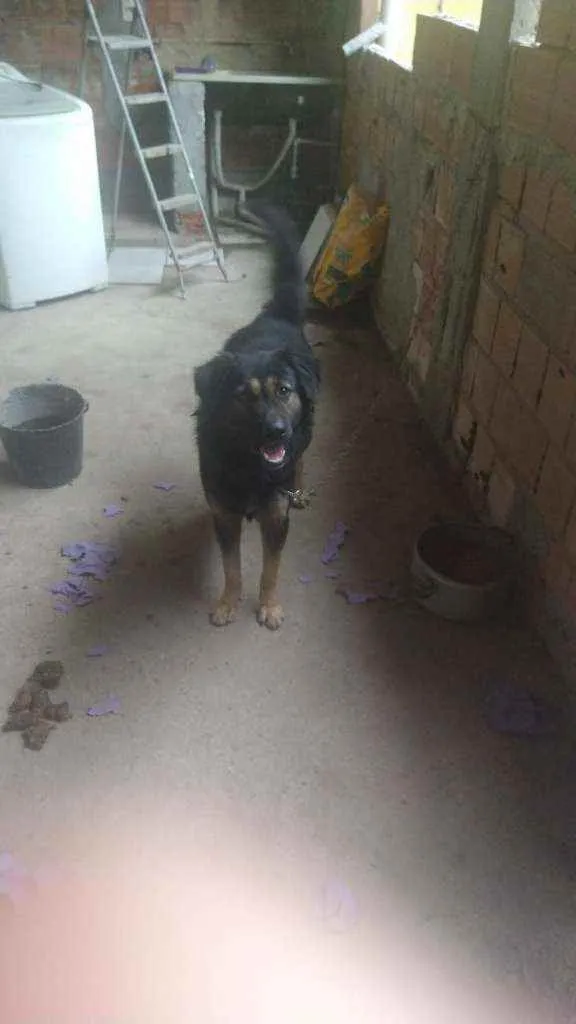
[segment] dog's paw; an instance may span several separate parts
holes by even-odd
[[[257,619],[259,624],[266,627],[271,630],[278,630],[284,621],[284,613],[282,607],[277,604],[261,604],[258,610]]]
[[[218,627],[227,625],[234,621],[236,617],[237,606],[237,602],[230,601],[226,598],[222,598],[210,614],[210,621],[213,625]]]

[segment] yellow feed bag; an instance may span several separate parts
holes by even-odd
[[[381,205],[372,212],[355,186],[351,186],[340,208],[327,243],[314,272],[312,293],[315,300],[328,307],[337,307],[347,303],[374,280],[376,269],[385,245],[389,220],[389,211],[387,205]]]

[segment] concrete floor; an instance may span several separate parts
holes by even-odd
[[[292,886],[300,908],[316,921],[318,898],[326,883],[348,894],[337,914],[342,937],[320,927],[330,957],[334,941],[347,964],[370,958],[377,1011],[361,1020],[428,1021],[573,1020],[576,1013],[576,802],[572,739],[561,729],[553,738],[514,740],[489,731],[482,716],[485,687],[502,679],[536,688],[562,708],[562,689],[538,640],[519,626],[462,627],[438,621],[409,604],[393,601],[347,606],[318,560],[325,537],[339,518],[351,528],[338,567],[348,582],[402,580],[416,533],[436,514],[462,514],[465,499],[437,461],[410,400],[369,331],[348,325],[311,327],[325,379],[306,482],[317,491],[311,510],[295,513],[283,567],[284,628],[276,635],[258,627],[253,614],[260,555],[257,530],[248,528],[245,539],[246,598],[236,623],[220,631],[209,626],[206,613],[220,586],[220,570],[198,477],[193,431],[192,367],[216,350],[230,331],[252,316],[266,296],[266,253],[254,249],[230,255],[231,283],[223,285],[211,268],[190,277],[187,302],[170,291],[131,286],[78,297],[19,313],[0,313],[1,389],[56,375],[88,398],[84,472],[72,486],[40,493],[14,486],[4,465],[0,485],[1,706],[5,707],[38,659],[61,657],[67,668],[61,694],[71,701],[75,718],[57,729],[40,753],[24,751],[17,734],[0,736],[1,847],[29,866],[79,863],[93,837],[139,827],[155,843],[168,822],[185,821],[205,836],[227,834],[255,850],[280,885]],[[62,543],[98,538],[121,546],[122,559],[108,582],[95,585],[103,599],[64,617],[53,611],[48,586],[63,576]],[[121,714],[94,720],[84,710],[109,693],[121,699]],[[376,393],[379,397],[352,452],[345,443]],[[104,519],[101,509],[110,502],[126,505],[122,518]],[[285,1020],[216,1014],[197,1020]],[[98,643],[109,646],[106,656],[88,660],[86,651]],[[170,494],[152,488],[159,479],[177,484]],[[423,978],[440,962],[436,989]]]

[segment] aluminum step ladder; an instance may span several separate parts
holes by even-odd
[[[127,131],[130,137],[160,224],[166,239],[169,258],[178,271],[181,293],[185,296],[183,272],[199,265],[216,263],[223,278],[227,280],[223,252],[206,206],[199,190],[149,29],[141,0],[130,0],[132,15],[129,33],[108,35],[104,32],[95,3],[91,0],[85,0],[86,26],[80,81],[80,95],[84,94],[89,45],[97,45],[101,52],[122,111],[113,207],[110,246],[114,246]],[[152,146],[142,146],[132,114],[132,110],[146,104],[165,104],[172,141]],[[160,198],[149,167],[149,161],[168,156],[177,156],[183,159],[190,186],[189,190],[182,194]],[[169,212],[186,208],[195,210],[200,216],[206,239],[181,249],[174,241],[165,215]],[[145,51],[152,62],[156,74],[157,86],[155,91],[131,94],[128,90],[133,56]],[[122,81],[114,62],[114,55],[124,55],[126,59]]]

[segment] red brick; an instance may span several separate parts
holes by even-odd
[[[437,281],[440,281],[444,273],[446,265],[449,245],[451,240],[451,235],[439,224],[436,236],[434,271]]]
[[[425,382],[429,369],[432,353],[432,349],[431,340],[422,328],[417,328],[409,352],[409,357],[421,383]]]
[[[576,281],[575,275],[568,275],[568,284],[565,290],[564,299],[564,305],[560,312],[558,327],[558,335],[555,341],[555,349],[561,360],[566,362],[572,369],[576,369],[576,296],[572,291],[571,284]]]
[[[43,27],[41,40],[43,64],[48,60],[52,63],[57,64],[69,63],[74,64],[80,59],[82,46],[80,25],[56,24],[50,24]]]
[[[426,107],[426,97],[422,89],[417,86],[414,98],[414,125],[418,133],[423,133]]]
[[[385,102],[390,108],[394,108],[394,97],[396,88],[397,78],[396,73],[398,69],[398,65],[391,61],[386,61],[385,63],[387,70],[385,85]]]
[[[574,107],[574,97],[576,93],[576,57],[566,56],[559,67],[557,81],[552,101],[547,134],[557,145],[571,153],[576,153],[576,119]]]
[[[496,396],[500,376],[496,367],[490,358],[486,356],[482,350],[477,347],[476,365],[472,390],[472,401],[480,422],[487,425],[490,419]]]
[[[479,290],[473,329],[474,336],[484,350],[490,352],[500,304],[498,296],[488,284],[485,279],[482,279]]]
[[[462,397],[468,398],[472,392],[477,363],[478,347],[471,338],[465,348],[463,360],[462,373],[460,387]]]
[[[477,35],[473,29],[462,26],[452,25],[454,39],[451,54],[451,60],[449,72],[449,84],[454,89],[465,99],[469,99]]]
[[[554,51],[523,46],[516,46],[512,55],[507,112],[508,120],[521,131],[526,133],[545,134],[560,56]]]
[[[194,18],[195,10],[195,5],[189,0],[169,0],[169,7],[168,11],[169,23],[172,25],[181,25],[185,26],[191,24]]]
[[[420,77],[431,79],[437,84],[443,84],[447,82],[450,72],[454,34],[450,31],[451,27],[449,23],[436,18],[418,14],[417,19],[413,58],[413,66],[415,74]]]
[[[520,395],[530,407],[535,408],[539,401],[547,365],[549,350],[534,332],[525,325],[523,325],[519,341],[513,377],[513,382]]]
[[[548,235],[571,252],[576,248],[576,210],[574,194],[569,190],[563,182],[557,182],[553,190],[545,228]]]
[[[449,158],[454,165],[458,166],[469,152],[473,150],[476,142],[477,134],[483,130],[474,119],[469,109],[467,107],[454,121],[450,137]]]
[[[538,417],[546,429],[549,436],[556,444],[562,447],[565,441],[576,404],[576,378],[573,373],[560,363],[555,356],[551,355],[540,401],[538,407]]]
[[[564,598],[568,593],[571,581],[572,575],[565,546],[561,542],[551,541],[548,552],[541,568],[543,578],[548,591],[552,593],[557,597]]]
[[[498,209],[493,209],[490,215],[485,241],[482,270],[488,278],[494,275],[496,255],[500,239],[501,218]]]
[[[522,202],[522,216],[527,218],[538,228],[543,231],[545,226],[551,199],[552,192],[557,176],[548,171],[541,171],[534,167],[530,167],[527,172],[526,180]]]
[[[566,548],[569,558],[574,565],[576,565],[576,506],[572,510],[566,529],[565,540]]]
[[[568,435],[565,447],[565,455],[568,463],[572,468],[576,469],[576,418],[573,417],[569,428]]]
[[[512,470],[532,489],[535,485],[547,445],[547,438],[545,430],[535,417],[520,400],[510,386],[501,379],[490,425],[490,431],[498,449],[505,457]]]
[[[470,454],[476,429],[475,420],[473,414],[467,404],[461,398],[452,425],[452,436],[459,452],[467,458]]]
[[[526,169],[523,164],[516,162],[516,163],[505,165],[500,169],[499,184],[499,194],[515,211],[519,209],[521,202],[526,176]]]
[[[539,22],[537,39],[540,44],[561,48],[567,48],[569,42],[571,27],[571,7],[570,0],[544,0]]]
[[[412,84],[413,78],[411,72],[406,69],[402,68],[402,74],[398,77],[396,89],[394,97],[394,108],[401,121],[408,121],[412,127],[413,121],[413,88]]]
[[[484,427],[479,424],[476,432],[473,449],[469,465],[469,470],[475,478],[481,489],[485,492],[487,491],[490,478],[490,474],[495,460],[495,453],[494,444],[490,436]]]
[[[573,51],[576,50],[576,5],[574,4],[574,0],[572,0],[571,24],[569,40],[568,41],[568,48]]]
[[[554,447],[550,446],[546,454],[536,493],[536,502],[542,514],[546,527],[554,537],[559,537],[563,535],[576,492],[576,479],[566,466],[560,455]]]
[[[149,0],[148,7],[148,19],[149,25],[155,28],[159,26],[164,26],[169,24],[170,17],[169,6],[169,0]]]
[[[497,283],[511,296],[515,293],[520,277],[524,253],[525,236],[521,230],[503,218],[500,225],[500,235],[495,260],[494,277]]]
[[[425,230],[425,218],[424,214],[420,212],[417,215],[414,222],[413,231],[413,251],[414,259],[419,262],[423,249]]]
[[[436,193],[435,216],[445,229],[449,229],[451,225],[452,219],[454,200],[454,177],[452,169],[447,163],[443,163],[440,168],[437,177]]]
[[[570,581],[568,585],[567,591],[564,597],[564,604],[565,612],[568,622],[573,626],[576,621],[576,575],[570,568],[570,564],[568,560],[568,567],[570,570]]]
[[[511,376],[513,371],[522,327],[522,322],[516,313],[508,303],[504,301],[500,307],[492,345],[492,358],[506,376]]]
[[[520,282],[516,297],[519,306],[537,326],[541,336],[556,354],[563,355],[566,349],[566,334],[569,324],[564,325],[564,320],[576,302],[574,295],[572,277],[567,266],[567,261],[552,258],[548,250],[541,242],[540,237],[529,237],[526,246]]]
[[[423,134],[436,148],[441,153],[448,153],[450,148],[451,138],[451,123],[442,106],[438,99],[435,95],[430,94],[426,105]]]
[[[507,526],[513,509],[516,493],[516,487],[511,477],[501,462],[496,461],[491,474],[487,497],[489,510],[492,522],[503,529]]]

